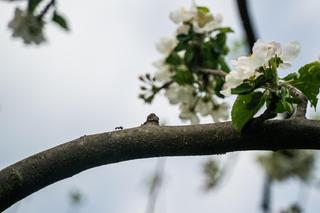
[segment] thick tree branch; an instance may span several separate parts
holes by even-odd
[[[251,150],[307,149],[320,149],[320,122],[311,120],[301,119],[293,120],[279,120],[267,121],[262,125],[248,127],[251,128],[241,135],[237,134],[232,127],[230,122],[203,125],[175,126],[170,127],[154,125],[145,125],[135,128],[127,129],[81,137],[72,141],[32,156],[14,164],[0,171],[0,211],[2,211],[16,202],[38,190],[60,180],[70,177],[85,170],[98,166],[135,159],[165,156],[181,156],[221,154],[234,151]]]
[[[251,21],[248,7],[247,0],[237,0],[237,5],[243,28],[245,32],[246,36],[246,38],[249,48],[252,48],[257,39],[257,36],[253,26],[252,21]]]

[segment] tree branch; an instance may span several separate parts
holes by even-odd
[[[295,112],[294,118],[306,118],[306,113],[307,109],[308,101],[304,94],[294,87],[288,84],[287,86],[291,95],[296,98],[301,102],[297,104],[297,105],[296,114]]]
[[[70,177],[85,170],[95,167],[108,164],[135,159],[165,156],[180,156],[203,155],[221,154],[234,151],[253,150],[305,149],[320,149],[320,122],[312,120],[300,119],[293,120],[271,120],[264,122],[260,127],[253,126],[244,133],[240,135],[236,133],[229,122],[202,125],[176,126],[171,127],[154,125],[143,125],[139,127],[86,136],[86,135],[72,141],[37,154],[16,163],[0,171],[0,211],[2,211],[18,201],[38,190],[60,180]]]
[[[237,4],[239,13],[246,36],[246,39],[250,49],[252,48],[257,39],[257,36],[252,23],[248,9],[247,0],[237,0]]]

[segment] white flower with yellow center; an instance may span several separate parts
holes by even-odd
[[[204,24],[202,24],[199,17],[197,19],[193,20],[192,25],[193,23],[193,29],[195,32],[200,34],[210,32],[220,27],[221,27],[222,19],[223,19],[221,15],[217,14],[219,15],[213,16],[213,15],[209,13],[210,14],[206,14],[206,17],[203,19],[208,19],[204,21]]]

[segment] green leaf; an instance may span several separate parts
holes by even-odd
[[[177,35],[177,40],[181,42],[187,42],[191,40],[192,38],[192,36],[188,34],[187,35],[183,34],[179,34],[181,35]]]
[[[180,34],[182,35],[178,35],[177,38],[178,42],[179,41],[178,45],[175,47],[174,51],[179,52],[179,51],[187,49],[188,45],[189,46],[188,42],[192,39],[192,36],[188,34],[189,35]]]
[[[180,85],[192,84],[194,80],[193,75],[190,71],[181,69],[179,70],[177,70],[176,74],[171,78],[178,83]]]
[[[254,109],[261,101],[261,100],[263,93],[261,92],[254,92],[253,94],[252,92],[252,97],[250,101],[249,103],[248,101],[247,108],[250,109]],[[267,97],[263,96],[264,99]]]
[[[221,91],[223,87],[225,81],[223,77],[216,77],[215,80],[216,82],[215,89],[214,89],[217,96],[222,98],[226,97],[222,94],[221,95]]]
[[[263,105],[265,101],[264,93],[260,92],[254,92],[256,93],[252,93],[245,95],[239,95],[233,105],[231,113],[232,120],[232,124],[235,129],[237,132],[241,132],[242,129],[248,121],[252,119],[253,117],[259,110]]]
[[[251,93],[254,89],[254,86],[252,84],[245,82],[247,83],[242,83],[242,84],[235,88],[232,88],[231,90],[231,94],[247,94]]]
[[[34,10],[35,10],[42,0],[29,0],[28,3],[28,12],[32,14],[33,14]]]
[[[67,30],[69,30],[68,24],[64,17],[59,14],[55,11],[53,14],[52,19],[52,21],[59,25],[59,26],[65,30],[69,31]]]
[[[280,100],[276,105],[276,112],[279,113],[287,112],[292,113],[293,111],[293,107],[292,103],[287,102],[289,101],[284,100]]]
[[[189,65],[190,64],[192,64],[192,62],[195,56],[195,54],[192,48],[187,48],[186,53],[185,51],[184,59],[185,63]]]
[[[229,73],[231,71],[229,67],[224,58],[225,57],[219,57],[219,60],[220,68],[227,73]]]
[[[311,103],[311,105],[315,108],[316,108],[318,100],[317,95],[319,94],[320,82],[320,61],[316,61],[309,64],[307,64],[302,67],[298,70],[299,76],[291,82],[289,83],[299,89],[307,98]]]
[[[257,88],[264,86],[267,82],[267,80],[265,76],[266,75],[259,75],[254,81],[254,87]]]
[[[297,73],[291,73],[289,74],[285,77],[282,79],[286,81],[297,80],[299,76]]]
[[[225,33],[221,33],[217,34],[215,42],[215,46],[214,47],[216,52],[222,54],[227,54],[229,50],[227,46],[226,45],[226,40],[227,38]]]
[[[233,28],[227,27],[223,27],[221,28],[217,28],[213,31],[219,31],[221,33],[228,33],[235,32],[231,29]]]
[[[274,81],[274,80],[277,76],[275,71],[272,69],[268,68],[264,70],[264,73],[266,80]]]
[[[201,13],[206,14],[210,12],[209,8],[202,6],[198,6],[197,9],[198,12]]]
[[[180,41],[176,47],[175,46],[174,51],[178,52],[187,48],[188,47],[188,43],[186,42],[184,42]]]
[[[182,63],[182,59],[181,58],[178,54],[177,52],[171,52],[171,53],[166,59],[166,63],[170,64],[171,65],[176,65],[174,66],[179,65]]]

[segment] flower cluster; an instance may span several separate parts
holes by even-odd
[[[316,156],[314,151],[308,150],[281,150],[283,151],[274,152],[270,154],[264,155],[258,157],[258,161],[264,168],[266,172],[273,180],[282,181],[286,180],[293,177],[299,178],[301,180],[306,182],[312,180],[312,172],[314,171]]]
[[[8,26],[12,31],[12,37],[21,38],[25,44],[34,44],[38,45],[46,41],[44,34],[44,28],[46,23],[48,22],[47,17],[50,16],[52,22],[56,24],[60,27],[65,30],[69,30],[68,24],[64,17],[57,11],[56,5],[56,1],[52,0],[48,1],[46,5],[41,9],[39,8],[41,1],[35,1],[29,0],[27,6],[27,7],[24,11],[19,8],[15,8],[15,13],[13,19],[9,22]]]
[[[179,116],[181,120],[190,120],[192,124],[196,124],[200,122],[199,121],[198,113],[203,117],[207,116],[211,116],[215,122],[219,122],[228,119],[228,112],[229,106],[225,103],[218,104],[213,97],[202,97],[198,95],[196,91],[193,87],[188,85],[184,86],[180,86],[176,83],[172,83],[165,92],[165,96],[169,99],[170,104],[180,104],[179,106],[180,112]]]
[[[169,16],[172,21],[176,24],[183,24],[177,28],[177,34],[188,34],[188,30],[189,32],[191,25],[192,27],[194,32],[201,34],[211,32],[216,29],[220,27],[221,27],[222,17],[220,14],[214,15],[210,13],[209,9],[205,7],[198,7],[194,2],[189,10],[183,7],[175,11],[171,12]]]
[[[162,54],[162,58],[153,64],[157,69],[152,79],[149,74],[139,77],[145,84],[149,84],[149,88],[141,86],[143,93],[138,96],[148,103],[151,103],[156,94],[164,89],[164,94],[168,99],[170,104],[179,105],[180,112],[179,117],[183,120],[189,120],[194,124],[199,123],[199,115],[204,116],[211,116],[216,123],[228,119],[228,105],[218,100],[224,96],[220,92],[224,82],[224,76],[229,70],[224,58],[228,51],[226,44],[226,34],[233,31],[229,28],[225,28],[221,27],[222,16],[214,16],[207,7],[200,7],[193,3],[190,9],[182,8],[170,13],[169,18],[178,26],[174,37],[170,37],[162,38],[156,45],[157,50]],[[220,70],[224,75],[217,75],[206,73],[205,69]]]
[[[45,41],[45,38],[43,34],[43,30],[44,22],[38,17],[32,14],[22,10],[18,8],[16,8],[14,18],[10,21],[8,26],[13,32],[12,36],[15,37],[21,37],[26,44],[39,44]]]
[[[296,105],[300,103],[303,95],[310,101],[313,107],[317,106],[320,83],[320,61],[315,61],[300,68],[297,73],[292,73],[281,79],[278,74],[278,69],[290,67],[290,62],[297,57],[300,51],[300,46],[296,41],[283,46],[276,42],[266,42],[260,39],[254,44],[251,55],[241,57],[233,61],[234,68],[231,72],[225,60],[225,58],[229,50],[226,44],[227,34],[233,31],[229,28],[221,26],[221,16],[215,16],[211,14],[209,9],[193,4],[190,9],[182,8],[171,13],[169,17],[178,27],[173,38],[162,38],[160,42],[156,44],[157,49],[163,56],[155,65],[157,71],[153,77],[149,74],[139,77],[147,86],[141,86],[142,93],[138,96],[147,103],[151,103],[155,96],[162,90],[171,104],[179,105],[181,120],[189,120],[193,123],[199,123],[199,116],[211,116],[216,123],[228,118],[228,105],[220,99],[232,94],[237,96],[231,111],[232,123],[236,131],[240,132],[245,126],[258,112],[264,105],[267,109],[262,119],[275,117],[279,113],[286,113],[289,117],[294,115]]]
[[[270,60],[276,58],[280,59],[279,66],[284,68],[290,66],[289,62],[297,57],[299,53],[300,49],[300,45],[296,42],[292,42],[282,48],[280,44],[274,41],[270,42],[265,42],[262,40],[258,40],[254,45],[252,51],[252,55],[245,57],[246,56],[241,57],[236,60],[232,62],[235,68],[234,70],[229,73],[226,77],[226,82],[223,90],[224,91],[220,92],[226,96],[231,96],[231,90],[239,86],[247,80],[251,79],[255,79],[259,76],[263,74],[263,70],[271,67]]]

